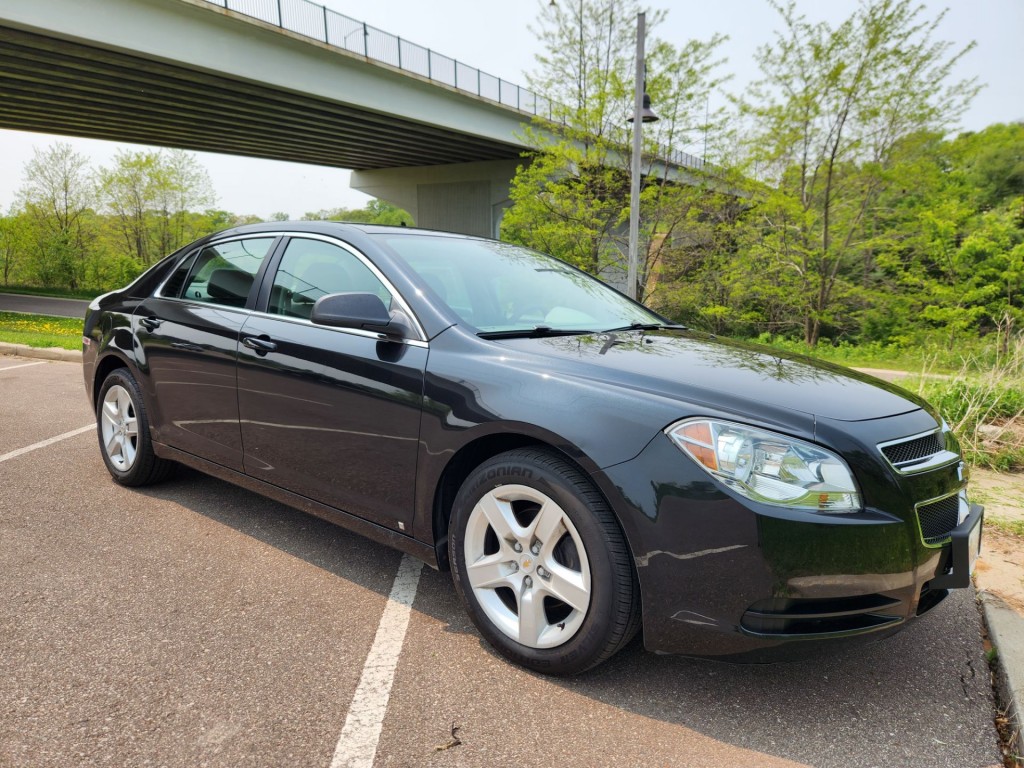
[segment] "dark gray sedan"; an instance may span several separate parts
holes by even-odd
[[[888,633],[938,604],[952,588],[967,586],[979,546],[982,508],[968,503],[964,468],[957,442],[939,415],[920,399],[884,382],[837,367],[684,329],[558,260],[505,243],[415,229],[307,222],[245,226],[207,237],[166,258],[127,287],[95,299],[86,318],[83,342],[85,387],[96,410],[101,453],[114,480],[133,487],[163,480],[179,462],[312,513],[452,571],[456,588],[478,629],[506,658],[551,675],[579,673],[610,657],[641,629],[651,650],[744,659],[772,659],[845,640]]]

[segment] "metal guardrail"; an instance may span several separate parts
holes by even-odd
[[[428,79],[524,113],[555,121],[552,102],[534,92],[352,18],[309,0],[204,0],[210,3],[335,47]],[[683,168],[703,169],[706,164],[704,160],[679,150],[659,147],[659,158]]]

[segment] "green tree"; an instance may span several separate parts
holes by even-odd
[[[33,158],[25,166],[25,179],[17,197],[19,207],[25,213],[28,223],[30,271],[36,281],[45,286],[65,286],[77,290],[86,272],[86,263],[94,233],[90,227],[90,213],[94,195],[88,160],[66,143],[58,143],[42,150],[34,150]]]
[[[694,326],[701,327],[716,333],[732,333],[748,331],[749,318],[743,319],[736,309],[741,304],[731,285],[731,272],[739,258],[738,223],[746,208],[743,198],[727,187],[719,190],[704,189],[702,194],[689,196],[691,203],[679,227],[682,231],[661,244],[660,258],[648,282],[647,300],[651,306],[664,314]]]
[[[216,203],[216,196],[208,173],[194,154],[179,149],[161,150],[159,168],[155,181],[156,223],[160,245],[160,254],[167,254],[207,232],[197,231],[191,224],[196,220],[189,213]]]
[[[247,224],[260,223],[264,220],[254,215],[240,215],[221,209],[207,208],[201,213],[190,213],[190,219],[192,228],[197,237],[228,228]]]
[[[944,131],[954,124],[978,89],[975,81],[949,82],[955,62],[972,46],[954,52],[951,44],[934,39],[944,13],[931,20],[924,18],[924,7],[907,0],[880,0],[862,5],[851,17],[834,27],[824,23],[813,24],[797,14],[794,3],[773,3],[783,24],[773,43],[760,48],[755,56],[763,76],[741,101],[742,113],[752,124],[747,147],[750,171],[765,182],[757,197],[757,213],[749,219],[770,254],[766,265],[771,271],[795,275],[791,287],[798,294],[805,343],[816,345],[823,327],[843,323],[856,293],[853,277],[861,263],[872,210],[886,189],[901,185],[896,160],[900,143],[913,134]]]
[[[530,84],[550,105],[551,122],[542,117],[522,133],[531,151],[512,182],[510,197],[515,203],[502,220],[502,238],[549,252],[592,273],[609,278],[624,271],[630,187],[628,116],[632,114],[637,4],[603,0],[584,0],[546,7],[541,13],[536,31],[547,51],[537,58],[538,70],[528,77]],[[714,53],[722,38],[716,37],[706,42],[692,41],[680,49],[652,36],[648,42],[646,83],[661,120],[645,132],[638,296],[645,297],[649,277],[675,242],[680,229],[703,194],[704,179],[696,175],[683,185],[666,180],[663,147],[681,145],[713,132],[720,113],[707,120],[707,95],[718,83]],[[654,28],[663,14],[656,11],[649,20]]]
[[[115,217],[117,231],[122,241],[122,252],[142,265],[150,265],[157,252],[150,233],[149,215],[154,203],[153,177],[158,160],[157,152],[123,151],[116,153],[114,168],[102,168],[98,175],[99,194],[107,211]]]
[[[1004,347],[1015,329],[1024,325],[1020,260],[1024,250],[1024,196],[1015,196],[1017,169],[1012,158],[1024,155],[1024,130],[996,124],[976,133],[965,133],[951,140],[921,135],[904,143],[900,186],[893,185],[881,195],[872,215],[873,236],[869,240],[877,267],[870,308],[864,314],[865,336],[908,343],[907,332],[942,332],[950,349],[961,339],[995,331],[1001,333]],[[1001,158],[1003,162],[993,164],[992,157]]]
[[[548,107],[545,116],[572,129],[585,144],[602,140],[620,141],[625,137],[624,120],[631,111],[632,77],[635,55],[636,14],[642,9],[635,0],[569,0],[568,2],[542,5],[536,24],[529,27],[542,43],[543,52],[536,56],[537,69],[527,74],[528,85],[545,100]],[[665,15],[663,11],[656,11],[647,18],[648,29],[654,29]]]
[[[24,269],[23,258],[28,250],[28,237],[29,233],[27,219],[12,209],[7,216],[0,216],[0,271],[5,287],[18,278]]]
[[[963,172],[965,182],[974,191],[973,200],[980,209],[990,209],[1024,194],[1024,123],[1019,122],[1010,124],[995,124],[981,131],[961,134],[950,146],[951,161]]]
[[[338,221],[399,226],[409,226],[413,225],[412,217],[405,210],[379,199],[373,199],[368,202],[364,208],[360,209],[337,208],[308,212],[303,216],[303,220],[316,221]]]
[[[106,210],[115,217],[122,253],[144,267],[195,238],[198,233],[191,224],[190,211],[207,206],[215,200],[208,175],[192,154],[177,150],[137,151],[123,150],[116,153],[113,167],[100,169],[97,180],[99,196]]]

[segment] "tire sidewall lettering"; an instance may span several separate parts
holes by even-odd
[[[486,492],[518,481],[529,486],[534,479],[534,469],[515,465],[504,464],[490,468],[479,476],[474,478],[474,483],[460,490],[460,494],[464,491],[469,491],[476,497],[475,501],[479,500]],[[550,486],[549,482],[543,485]]]

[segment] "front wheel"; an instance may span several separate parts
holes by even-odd
[[[457,591],[479,631],[499,652],[515,663],[546,674],[567,675],[585,671],[610,657],[633,637],[639,626],[638,592],[630,555],[621,531],[608,505],[583,473],[556,454],[537,449],[521,449],[496,456],[478,467],[464,483],[454,502],[448,545]]]
[[[118,368],[108,375],[101,386],[97,407],[97,428],[102,457],[109,472],[118,483],[128,486],[141,486],[158,482],[166,478],[174,467],[173,462],[158,458],[154,453],[149,433],[148,418],[137,382],[127,368]]]

